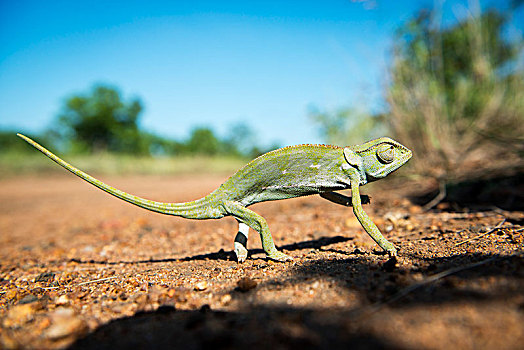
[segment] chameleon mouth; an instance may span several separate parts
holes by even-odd
[[[401,164],[405,164],[412,156],[412,151],[404,146],[403,145],[399,145],[401,150],[402,150],[402,155],[397,159],[399,160]]]
[[[399,158],[398,167],[402,166],[404,164],[411,159],[412,155],[412,154],[411,150],[407,149],[405,149],[406,151],[406,153]]]
[[[406,148],[405,151],[406,149],[406,154],[400,159],[405,161],[404,162],[404,163],[408,161],[408,160],[412,158],[412,151]]]

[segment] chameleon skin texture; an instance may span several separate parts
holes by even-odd
[[[359,145],[342,148],[328,145],[302,145],[286,147],[264,154],[250,162],[234,174],[218,188],[206,196],[191,202],[179,203],[165,203],[148,200],[123,192],[100,181],[69,164],[26,136],[18,134],[23,139],[60,165],[86,181],[108,193],[130,203],[155,212],[192,219],[216,219],[226,216],[234,216],[240,224],[239,231],[244,235],[237,235],[235,242],[235,252],[239,261],[245,260],[247,253],[246,247],[248,226],[260,234],[263,248],[269,258],[280,261],[292,260],[291,258],[277,250],[265,219],[247,208],[254,203],[317,194],[338,204],[351,205],[356,216],[370,236],[385,250],[391,255],[396,255],[396,248],[384,238],[376,226],[363,210],[358,186],[383,178],[403,165],[411,158],[411,151],[399,143],[389,138],[381,138]],[[332,192],[349,188],[353,191],[351,198]]]
[[[349,180],[342,170],[342,166],[345,162],[342,149],[338,147],[321,145],[300,145],[279,149],[265,154],[250,162],[227,180],[218,190],[229,200],[235,201],[246,207],[255,203],[272,200],[284,199],[344,189],[350,186]]]

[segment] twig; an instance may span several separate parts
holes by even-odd
[[[114,276],[103,278],[93,280],[79,283],[73,286],[79,286],[87,284],[99,282],[108,280],[113,279],[120,277],[121,276],[118,275]]]
[[[446,189],[446,185],[445,181],[441,180],[440,182],[439,180],[439,192],[436,197],[435,197],[429,202],[425,204],[422,208],[424,212],[428,211],[440,203],[445,198],[447,194]]]
[[[478,213],[480,212],[453,213],[445,212],[441,213],[421,212],[423,213],[411,215],[417,218],[421,217],[426,218],[424,217],[434,218],[455,219],[470,219],[473,215],[477,218],[492,217],[492,216],[503,215],[503,214],[493,210],[494,211]]]
[[[486,232],[471,238],[465,240],[455,244],[455,246],[458,246],[473,240],[480,238],[493,232],[497,230],[502,227],[503,223],[504,224],[506,220],[505,217],[499,224],[488,231]]]
[[[46,287],[38,287],[45,290],[49,290],[63,288],[68,288],[75,287],[88,284],[93,283],[104,281],[117,278],[119,277],[119,275],[115,275],[117,276],[114,276],[103,278],[87,281],[71,285],[56,286]]]
[[[62,288],[70,288],[88,284],[93,283],[105,281],[113,279],[120,277],[125,274],[124,272],[124,274],[112,276],[111,277],[101,278],[93,280],[82,282],[76,284],[59,286],[43,287],[38,287],[45,290],[57,289]],[[137,274],[141,274],[157,270],[162,270],[159,268],[150,268],[140,271],[138,271]]]

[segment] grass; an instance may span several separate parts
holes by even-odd
[[[90,155],[76,155],[64,156],[63,159],[74,166],[88,173],[110,175],[168,175],[204,173],[219,174],[231,174],[247,163],[248,160],[239,158],[220,156],[215,157],[197,156],[165,157],[157,157],[122,155],[107,153]],[[38,152],[33,154],[13,152],[0,152],[0,178],[24,175],[51,174],[63,171],[63,168]]]

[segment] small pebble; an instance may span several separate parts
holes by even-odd
[[[208,287],[208,283],[205,281],[201,281],[196,284],[194,289],[198,291],[202,291],[207,289]]]
[[[67,295],[64,294],[57,298],[57,300],[55,302],[56,305],[65,305],[69,303],[69,299],[68,299]]]
[[[34,302],[38,300],[38,298],[34,295],[29,294],[29,295],[24,296],[21,300],[20,298],[19,304],[28,304]]]
[[[35,278],[35,282],[47,282],[54,279],[55,274],[51,272],[45,272],[41,274]]]
[[[21,305],[16,305],[10,308],[8,312],[6,317],[3,322],[4,327],[18,327],[33,319],[34,311],[34,304],[19,304]]]
[[[60,339],[65,337],[82,333],[87,329],[87,326],[83,320],[79,318],[71,318],[67,319],[64,319],[52,324],[44,333],[44,337],[49,339],[54,340]]]
[[[220,300],[220,301],[223,305],[227,305],[231,302],[232,298],[230,294],[225,294],[227,295],[222,296]]]
[[[246,292],[250,290],[255,288],[257,286],[257,282],[252,279],[248,277],[244,277],[237,282],[238,289],[243,292]]]
[[[60,307],[51,314],[51,318],[52,322],[50,327],[45,331],[43,335],[47,338],[52,340],[56,340],[67,337],[72,335],[76,335],[84,333],[87,329],[87,325],[84,320],[77,316],[72,308],[66,308]]]

